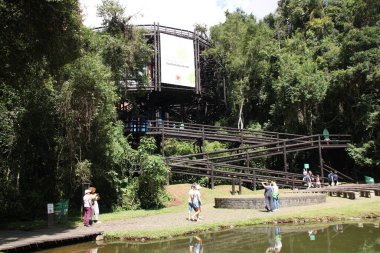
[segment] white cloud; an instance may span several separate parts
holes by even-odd
[[[262,19],[266,15],[275,10],[277,6],[277,0],[121,0],[119,1],[126,9],[126,15],[135,15],[131,23],[140,24],[152,24],[155,22],[161,25],[189,30],[193,30],[195,24],[205,24],[209,27],[225,21],[225,17],[224,13],[227,8],[231,12],[239,8],[248,13],[254,14],[258,19]],[[101,4],[101,0],[80,0],[84,17],[84,24],[89,27],[94,27],[101,26],[101,18],[96,16],[96,6]]]

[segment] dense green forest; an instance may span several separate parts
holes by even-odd
[[[138,149],[133,149],[123,131],[123,124],[118,120],[115,103],[128,96],[121,85],[126,76],[135,78],[143,86],[148,79],[140,74],[151,56],[151,49],[146,43],[142,32],[129,25],[128,13],[116,1],[104,0],[97,13],[103,18],[104,31],[99,32],[91,31],[83,26],[78,0],[55,1],[51,0],[0,0],[0,186],[0,219],[33,218],[46,213],[46,203],[65,198],[71,199],[74,207],[80,205],[82,178],[89,178],[103,193],[102,206],[114,209],[157,208],[162,207],[167,197],[163,189],[169,169],[165,165],[163,157],[158,154],[154,139],[143,138]],[[215,64],[214,84],[216,90],[224,82],[227,87],[227,98],[221,106],[223,110],[218,120],[222,125],[304,134],[317,134],[327,127],[331,133],[351,134],[352,143],[347,151],[349,161],[345,162],[347,174],[360,173],[380,178],[380,0],[279,0],[276,12],[259,21],[253,16],[240,10],[226,12],[226,22],[210,28],[211,48],[203,53]],[[139,177],[133,177],[135,171],[141,169],[144,173]]]

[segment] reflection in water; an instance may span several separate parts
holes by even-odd
[[[308,233],[310,241],[312,241],[316,240],[316,235],[318,231],[316,230],[309,230]]]
[[[281,232],[280,227],[272,227],[270,231],[269,243],[270,245],[266,250],[265,252],[268,253],[277,253],[281,251],[282,245],[281,236]]]
[[[175,253],[182,253],[186,252],[195,253],[225,253],[229,252],[240,253],[322,253],[380,253],[380,234],[379,221],[374,224],[359,223],[353,224],[338,224],[330,225],[319,224],[311,226],[302,225],[296,226],[282,226],[250,227],[205,233],[199,235],[171,240],[154,241],[142,243],[120,242],[108,242],[101,244],[93,242],[68,246],[44,251],[51,253],[67,253],[71,252],[80,253],[92,252],[103,253],[162,253],[166,252]]]
[[[192,253],[203,253],[202,240],[201,238],[197,236],[192,236],[194,237],[190,237],[189,244],[189,252]]]
[[[96,247],[97,248],[92,248],[85,252],[88,253],[97,253],[98,252],[98,248]]]

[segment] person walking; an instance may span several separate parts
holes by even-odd
[[[262,182],[262,186],[264,187],[264,194],[266,206],[265,207],[268,212],[272,212],[274,209],[274,205],[272,193],[273,193],[273,189],[271,185],[267,182],[266,183]]]
[[[191,220],[191,213],[194,207],[193,206],[194,192],[195,188],[195,184],[192,184],[190,189],[188,193],[188,220]]]
[[[191,219],[193,221],[198,221],[199,219],[199,215],[201,211],[201,198],[199,189],[201,188],[200,185],[196,185],[195,187],[193,200],[192,204],[195,211]]]
[[[333,184],[333,177],[334,173],[331,171],[330,171],[327,177],[328,177],[329,186],[332,186]]]
[[[332,176],[332,181],[334,184],[334,186],[337,186],[338,184],[338,176],[337,171],[334,171],[333,175]]]
[[[88,227],[90,226],[89,219],[90,221],[91,211],[91,194],[90,196],[91,190],[87,189],[84,193],[85,193],[83,197],[84,211],[84,226]]]
[[[201,194],[200,189],[202,188],[198,183],[195,188],[196,188],[195,193],[195,195],[198,199],[199,206],[199,210],[198,219],[200,219],[200,213],[202,212],[201,205],[202,205]]]
[[[275,181],[272,181],[271,184],[273,192],[272,193],[274,204],[274,211],[280,210],[279,209],[279,189]]]

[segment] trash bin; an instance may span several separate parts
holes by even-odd
[[[374,178],[366,176],[364,176],[366,184],[374,184],[375,182],[374,183]]]
[[[55,221],[58,223],[65,221],[67,221],[68,214],[68,210],[69,200],[62,200],[59,202],[54,204]]]

